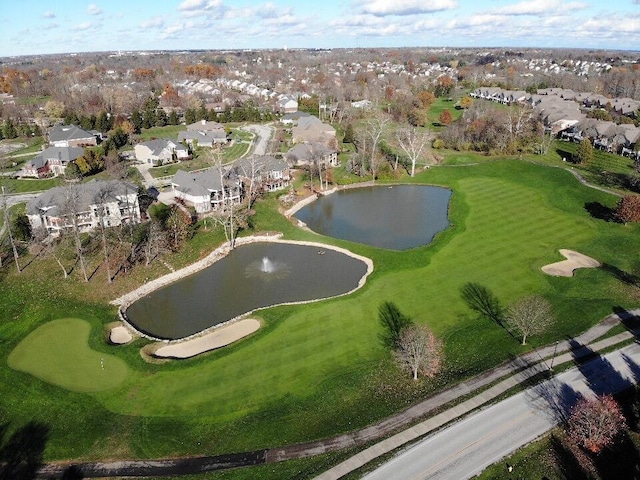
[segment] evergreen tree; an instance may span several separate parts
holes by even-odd
[[[3,127],[3,137],[9,139],[13,139],[18,137],[18,133],[13,121],[9,118],[5,120]]]
[[[594,157],[594,153],[592,143],[588,138],[584,138],[579,145],[576,153],[576,157],[579,163],[585,165],[592,163]]]
[[[171,125],[178,125],[179,123],[179,117],[175,110],[172,110],[169,115],[168,120],[168,124]]]

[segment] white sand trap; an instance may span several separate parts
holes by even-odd
[[[595,259],[574,251],[565,249],[561,249],[560,252],[566,259],[566,260],[547,265],[542,267],[542,271],[550,275],[557,276],[572,277],[574,270],[580,268],[595,268],[602,265]]]
[[[129,330],[123,326],[118,326],[111,329],[109,338],[112,343],[117,345],[124,344],[128,343],[132,341],[133,337]]]
[[[168,358],[189,358],[208,351],[228,345],[258,330],[260,326],[260,321],[253,319],[244,319],[219,328],[211,332],[192,339],[174,343],[159,348],[152,354],[157,357]]]

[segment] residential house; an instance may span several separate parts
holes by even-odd
[[[56,147],[75,147],[96,146],[98,142],[95,134],[88,132],[74,125],[59,125],[50,129],[47,134],[50,145]]]
[[[178,137],[178,142],[184,142],[193,147],[194,145],[211,148],[215,145],[228,143],[228,139],[226,131],[223,129],[221,130],[210,130],[206,131],[188,130],[179,132]]]
[[[197,213],[204,213],[220,209],[225,205],[241,203],[243,192],[243,187],[240,178],[231,170],[226,170],[221,174],[215,167],[197,172],[187,172],[180,169],[171,180],[172,189],[175,197],[194,207]]]
[[[296,112],[298,109],[298,102],[296,99],[285,96],[281,96],[276,103],[276,107],[279,112],[283,114]]]
[[[302,166],[311,165],[317,163],[329,166],[339,166],[337,151],[320,142],[309,142],[296,145],[285,154],[284,156],[290,166]]]
[[[46,191],[28,203],[27,208],[27,216],[33,230],[44,228],[50,235],[57,236],[64,230],[72,229],[75,221],[81,232],[91,231],[100,225],[101,220],[105,227],[116,226],[129,223],[138,224],[141,220],[140,208],[138,201],[138,187],[132,184],[113,180],[109,181],[95,181],[54,188]]]
[[[314,116],[310,115],[311,116],[299,118],[297,125],[293,126],[292,131],[292,140],[294,143],[309,142],[320,142],[325,143],[328,145],[336,144],[336,132],[335,128],[328,124],[324,123]]]
[[[187,130],[199,131],[202,132],[220,131],[225,131],[225,127],[220,123],[213,121],[207,121],[203,119],[197,122],[190,124],[186,126]]]
[[[362,109],[366,110],[370,109],[373,105],[374,104],[370,101],[365,99],[363,100],[351,102],[351,106],[354,108],[358,109]]]
[[[65,169],[68,164],[74,161],[84,153],[84,149],[80,147],[48,147],[37,155],[35,158],[29,161],[24,165],[21,176],[40,178],[48,176],[55,176],[63,174]]]
[[[158,166],[178,160],[182,160],[190,158],[189,151],[184,145],[170,140],[162,139],[157,139],[138,144],[134,146],[135,156],[138,161],[151,164],[154,166]]]
[[[312,116],[309,113],[301,111],[297,111],[295,112],[285,114],[280,118],[280,122],[284,125],[292,125],[300,120],[300,118]]]
[[[288,162],[283,158],[277,158],[271,155],[266,155],[262,156],[252,156],[243,158],[236,161],[233,167],[239,177],[243,179],[245,185],[252,182],[260,187],[263,191],[270,192],[278,191],[289,187],[291,182],[290,168]],[[245,186],[245,192],[248,187]]]

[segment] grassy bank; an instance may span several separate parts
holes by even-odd
[[[322,237],[296,228],[276,212],[277,202],[273,197],[257,203],[253,224],[258,231],[282,231],[287,238],[323,241],[342,246],[374,260],[375,270],[365,287],[348,297],[302,306],[282,306],[261,311],[265,325],[257,334],[233,346],[189,360],[147,365],[138,354],[144,340],[116,348],[105,343],[103,325],[115,319],[115,310],[105,304],[125,288],[120,283],[107,287],[99,274],[88,285],[62,280],[56,269],[27,269],[18,277],[5,266],[0,287],[0,353],[2,360],[0,381],[12,387],[0,399],[0,417],[16,426],[35,418],[52,428],[46,458],[108,458],[220,453],[269,447],[325,437],[367,425],[438,389],[489,368],[532,346],[522,347],[498,325],[473,316],[459,292],[466,281],[486,285],[504,304],[531,293],[540,293],[552,302],[558,321],[546,335],[531,340],[534,346],[581,332],[618,307],[638,306],[637,290],[609,272],[639,273],[640,228],[593,219],[584,206],[591,202],[613,207],[617,198],[583,186],[567,171],[506,159],[473,166],[431,168],[410,181],[448,186],[454,191],[450,208],[451,227],[437,237],[433,244],[399,253]],[[126,364],[127,373],[120,383],[97,392],[73,393],[77,388],[57,386],[6,366],[9,354],[29,341],[30,333],[58,318],[81,318],[92,327],[86,345],[99,354],[112,356]],[[403,389],[387,359],[389,354],[379,345],[378,304],[390,299],[417,322],[428,324],[445,343],[445,371],[438,379]],[[544,276],[539,267],[561,259],[559,248],[575,249],[615,268],[579,271],[573,279]],[[191,248],[169,260],[176,267],[197,259],[220,238],[202,232],[193,240]],[[85,366],[68,364],[70,378]]]

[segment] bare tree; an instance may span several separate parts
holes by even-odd
[[[21,273],[21,268],[19,264],[19,255],[17,249],[16,242],[13,235],[12,230],[11,219],[9,213],[9,209],[4,186],[2,186],[1,189],[2,196],[1,202],[3,210],[4,220],[4,224],[9,240],[10,244],[13,254],[16,267],[18,273]]]
[[[177,250],[184,239],[188,237],[190,222],[187,213],[177,206],[173,206],[169,215],[166,221],[167,228],[171,236],[173,250]]]
[[[65,223],[64,216],[70,221],[71,230],[75,245],[76,255],[80,264],[81,271],[85,282],[89,282],[84,257],[79,220],[81,213],[82,194],[80,188],[77,184],[71,183],[65,186],[64,193],[64,198],[62,208],[63,223]]]
[[[411,168],[410,175],[412,178],[415,174],[415,168],[417,160],[419,159],[427,143],[428,139],[426,135],[418,131],[416,127],[412,127],[407,129],[398,130],[396,136],[398,143],[411,162]]]
[[[431,378],[435,376],[441,369],[443,358],[443,351],[442,342],[424,325],[412,325],[403,329],[400,333],[398,345],[394,353],[397,362],[400,367],[410,371],[414,380],[418,379],[419,374]]]
[[[94,201],[97,206],[98,223],[98,227],[100,234],[103,252],[105,269],[108,283],[112,283],[112,277],[110,269],[109,248],[107,240],[107,227],[109,223],[110,212],[107,203],[113,199],[113,192],[112,185],[105,181],[96,193],[94,197]]]
[[[522,345],[525,345],[528,337],[532,335],[543,333],[555,320],[552,312],[551,305],[545,298],[538,296],[527,296],[507,307],[505,314],[505,320],[508,326],[514,329],[522,338]]]
[[[152,218],[149,222],[148,229],[145,241],[145,246],[144,250],[145,256],[145,265],[148,266],[153,260],[157,256],[161,253],[164,244],[166,240],[165,234],[159,221]]]
[[[368,140],[369,154],[368,158],[369,162],[369,169],[375,182],[380,166],[382,162],[381,156],[378,150],[380,142],[382,138],[389,119],[376,114],[365,122],[364,133],[365,138]],[[367,153],[366,148],[363,153]]]

